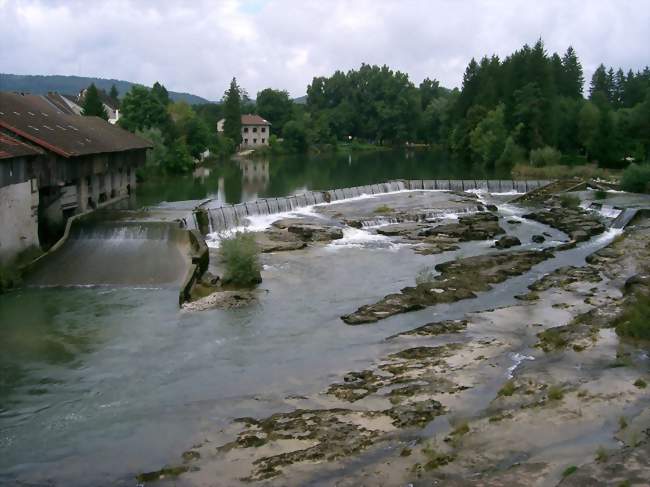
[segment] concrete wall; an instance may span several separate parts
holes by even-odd
[[[38,229],[38,213],[39,195],[36,180],[29,180],[25,182],[0,187],[0,263],[5,263],[11,261],[21,252],[33,246],[39,246]]]

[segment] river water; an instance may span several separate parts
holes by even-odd
[[[0,484],[81,486],[86,485],[135,485],[134,474],[177,463],[181,453],[203,438],[202,433],[224,427],[236,416],[261,416],[286,407],[286,396],[317,394],[348,371],[361,369],[392,346],[384,337],[428,322],[506,303],[540,275],[562,264],[584,262],[584,256],[608,241],[604,238],[570,251],[478,299],[393,317],[371,326],[346,327],[339,317],[414,282],[418,270],[458,256],[467,256],[487,251],[489,242],[468,242],[459,251],[430,256],[415,255],[411,249],[353,234],[350,240],[304,250],[263,256],[263,291],[258,303],[247,308],[190,313],[179,310],[177,283],[137,285],[107,283],[60,287],[28,287],[0,296]],[[247,169],[234,162],[190,179],[145,184],[131,206],[214,196],[229,202],[286,194],[305,189],[321,189],[366,184],[393,178],[473,177],[428,153],[401,154],[374,153],[360,156],[250,162],[269,165],[268,169]],[[516,210],[505,206],[501,224],[527,242],[531,234],[549,230],[554,240],[564,236],[534,222],[508,226],[507,220],[516,217]]]

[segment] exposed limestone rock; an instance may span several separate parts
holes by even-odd
[[[467,320],[447,320],[443,321],[429,323],[412,330],[393,335],[387,338],[387,340],[393,339],[398,337],[419,336],[434,336],[444,334],[457,333],[467,328]]]
[[[546,209],[524,215],[522,217],[543,223],[559,230],[567,234],[573,241],[578,242],[586,241],[593,236],[603,233],[607,227],[595,216],[581,209],[576,209],[557,207]]]
[[[541,243],[545,242],[545,237],[542,235],[533,235],[531,239],[532,241],[532,242],[540,244]]]
[[[441,273],[432,282],[420,284],[414,287],[403,288],[399,294],[391,294],[374,304],[362,306],[355,312],[342,317],[343,321],[351,325],[370,323],[401,313],[422,309],[436,304],[453,302],[475,297],[475,293],[489,290],[492,284],[500,283],[513,276],[521,275],[540,262],[549,258],[554,254],[546,251],[523,251],[475,256],[439,264],[435,269]]]

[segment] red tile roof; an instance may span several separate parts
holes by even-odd
[[[71,157],[102,153],[120,152],[129,150],[151,148],[152,144],[148,141],[116,126],[110,124],[98,117],[86,117],[64,113],[44,97],[37,95],[26,95],[14,93],[0,92],[0,127],[36,145],[67,158]]]
[[[241,116],[241,125],[264,125],[271,126],[270,122],[269,122],[258,115],[249,114],[245,114]]]
[[[0,132],[0,160],[9,158],[39,155],[45,153],[41,149],[29,145],[9,136],[9,135]]]

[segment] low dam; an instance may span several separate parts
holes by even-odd
[[[463,191],[482,191],[490,193],[525,193],[548,184],[548,180],[448,180],[398,180],[375,184],[322,191],[310,191],[286,197],[262,199],[231,205],[223,205],[211,199],[202,203],[195,209],[196,224],[203,234],[226,230],[238,226],[244,226],[248,216],[269,215],[292,211],[312,205],[355,198],[364,195],[386,194],[399,191],[412,190]]]

